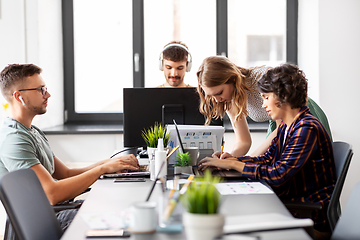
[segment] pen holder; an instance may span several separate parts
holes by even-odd
[[[179,166],[175,166],[174,169],[174,174],[180,174],[182,173],[193,174],[193,171],[192,166],[187,166],[183,167]]]
[[[161,228],[165,228],[170,226],[171,225],[177,225],[182,224],[182,214],[183,210],[181,204],[181,203],[174,201],[174,199],[171,200],[169,196],[170,192],[171,191],[166,191],[163,195],[158,198],[158,215],[159,225]]]

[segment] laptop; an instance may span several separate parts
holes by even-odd
[[[236,179],[248,179],[244,177],[243,178],[241,173],[235,170],[223,170],[211,169],[212,171],[212,175],[215,176],[219,176],[223,178]],[[200,149],[199,152],[200,152],[199,157],[197,162],[206,157],[211,157],[214,152],[214,150],[212,149]],[[193,166],[193,171],[196,177],[197,176],[203,176],[204,174],[204,172],[203,171],[199,171],[197,166]]]
[[[212,171],[212,175],[215,176],[219,176],[226,179],[248,179],[244,177],[243,177],[241,173],[235,170],[223,170],[211,169]],[[206,157],[212,156],[213,152],[214,152],[213,149],[200,149],[200,155],[198,159],[198,162],[202,159]],[[203,171],[199,171],[197,167],[193,166],[193,171],[196,176],[203,176],[204,172]]]
[[[212,172],[211,172],[213,176],[218,176],[227,179],[248,179],[245,177],[243,177],[241,173],[235,170],[223,170],[211,169]],[[204,175],[204,171],[199,171],[197,167],[193,167],[193,171],[196,177],[197,176],[202,176]]]
[[[133,171],[118,173],[104,174],[99,177],[101,178],[114,178],[131,177],[150,177],[149,165],[140,165],[140,167],[138,171]]]

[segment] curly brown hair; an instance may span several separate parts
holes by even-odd
[[[268,70],[258,82],[258,88],[259,92],[264,93],[274,93],[277,97],[281,104],[285,103],[289,104],[292,109],[297,108],[301,108],[307,104],[307,87],[308,81],[303,71],[299,69],[296,65],[286,63],[276,67],[272,68]]]

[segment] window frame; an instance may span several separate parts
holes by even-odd
[[[123,113],[77,113],[75,110],[75,104],[74,49],[73,2],[73,0],[62,0],[62,19],[63,41],[63,55],[64,77],[64,124],[123,124]],[[133,12],[132,16],[133,32],[133,87],[145,87],[144,56],[144,7],[143,0],[132,0]],[[286,53],[286,61],[297,65],[297,43],[298,13],[298,0],[286,0]],[[227,0],[216,0],[216,51],[218,55],[228,56],[228,41]]]

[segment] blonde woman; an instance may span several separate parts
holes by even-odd
[[[246,116],[256,122],[270,121],[268,135],[265,141],[250,155],[255,156],[263,154],[270,144],[272,139],[276,136],[276,130],[279,122],[272,121],[270,117],[262,106],[262,98],[257,89],[257,83],[270,67],[265,66],[250,68],[243,68],[236,65],[227,58],[220,56],[212,56],[204,59],[197,73],[198,83],[198,91],[201,100],[200,105],[200,110],[206,117],[206,124],[209,124],[212,118],[223,118],[226,113],[229,117],[232,124],[236,138],[236,141],[230,153],[224,153],[220,156],[218,151],[214,155],[222,159],[231,156],[241,156],[247,154],[252,144],[250,133],[246,119]],[[307,104],[311,113],[320,120],[325,127],[331,138],[331,131],[326,116],[319,106],[312,100],[308,97]]]

